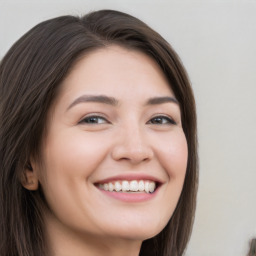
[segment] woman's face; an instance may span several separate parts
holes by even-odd
[[[160,68],[152,59],[140,52],[129,50],[116,46],[110,46],[90,53],[80,60],[75,66],[63,83],[60,93],[55,103],[50,109],[46,136],[44,140],[42,153],[43,167],[35,162],[32,167],[36,170],[50,210],[46,218],[51,233],[60,230],[69,234],[78,233],[91,238],[108,237],[141,240],[154,236],[162,230],[172,215],[182,190],[187,164],[187,142],[182,128],[180,108],[168,83]]]

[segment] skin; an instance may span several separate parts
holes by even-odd
[[[165,226],[172,215],[182,190],[187,164],[187,142],[182,128],[179,104],[172,101],[148,104],[149,99],[160,97],[170,97],[175,98],[169,84],[160,68],[151,58],[140,52],[112,45],[92,52],[79,60],[61,86],[61,90],[54,104],[49,111],[49,119],[42,149],[42,165],[31,159],[32,170],[27,170],[27,182],[24,186],[30,189],[37,189],[37,183],[41,183],[49,209],[45,213],[46,232],[49,244],[53,255],[63,256],[70,255],[92,255],[131,256],[138,255],[142,241],[159,233]],[[143,175],[149,175],[154,179],[160,180],[161,185],[152,195],[149,199],[137,202],[128,202],[111,197],[95,186],[95,182],[117,176],[122,175],[125,179],[130,176]],[[104,95],[115,99],[114,104],[98,102],[85,102],[76,99],[84,95]]]

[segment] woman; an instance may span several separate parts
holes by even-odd
[[[193,222],[197,184],[197,146],[195,106],[193,94],[185,71],[177,55],[163,38],[138,19],[118,11],[104,10],[91,13],[81,18],[65,16],[46,21],[36,26],[17,41],[2,60],[0,68],[1,167],[0,248],[1,255],[37,256],[42,255],[173,255],[182,255],[189,239]]]

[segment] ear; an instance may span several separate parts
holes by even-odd
[[[38,189],[38,183],[39,185],[38,177],[36,172],[32,167],[30,163],[29,162],[25,168],[25,169],[21,178],[21,183],[23,187],[29,190],[33,191]]]

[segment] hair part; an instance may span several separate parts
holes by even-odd
[[[29,163],[31,156],[39,160],[46,127],[48,112],[59,92],[61,83],[72,69],[76,62],[88,53],[100,48],[113,44],[143,52],[155,60],[164,72],[175,95],[180,104],[183,128],[188,144],[188,160],[186,176],[181,196],[174,213],[164,230],[154,237],[143,242],[140,256],[158,255],[163,256],[179,256],[183,254],[191,233],[195,211],[198,176],[196,113],[194,98],[187,74],[178,56],[168,43],[158,34],[141,21],[127,14],[110,10],[104,10],[90,13],[82,17],[64,16],[42,22],[30,30],[13,45],[0,63],[0,222],[0,255],[5,256],[17,255],[22,256],[39,256],[48,255],[43,225],[43,218],[42,214],[45,202],[41,188],[36,191],[25,190],[20,181],[26,167]]]

